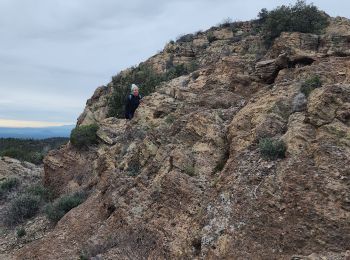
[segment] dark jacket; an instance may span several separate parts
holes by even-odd
[[[142,99],[141,95],[135,96],[133,94],[129,94],[126,101],[125,110],[125,118],[128,119],[132,119],[136,110],[140,103],[141,98]]]

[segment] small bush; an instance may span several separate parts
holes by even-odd
[[[133,177],[138,176],[141,172],[141,166],[138,159],[137,158],[133,158],[129,163],[128,167],[127,172],[128,175]]]
[[[189,42],[193,41],[194,35],[192,34],[184,34],[186,35],[182,35],[178,37],[177,38],[176,42]]]
[[[18,229],[17,229],[16,233],[17,237],[22,237],[26,235],[26,232],[24,228],[23,227]]]
[[[127,86],[130,84],[118,88],[119,89],[115,88],[114,87],[112,95],[109,99],[108,104],[109,102],[109,107],[108,116],[112,117],[111,116],[119,118],[123,118],[125,117],[124,112],[125,112],[124,107],[126,103],[126,100],[127,96],[130,92],[129,88]]]
[[[97,137],[96,133],[98,129],[98,125],[96,124],[90,124],[92,125],[79,126],[73,129],[70,136],[70,140],[73,146],[77,147],[79,149],[86,148],[89,146],[97,143]]]
[[[46,206],[45,211],[46,215],[48,219],[54,222],[58,222],[65,214],[85,201],[87,197],[87,194],[82,192],[78,192],[70,195],[66,195],[60,198]]]
[[[283,32],[291,32],[314,33],[318,34],[328,26],[328,18],[325,14],[312,4],[307,5],[305,1],[298,0],[294,6],[287,6],[283,5],[271,11],[265,10],[267,9],[262,9],[258,16],[260,20],[258,20],[261,25],[265,40],[265,43],[269,45],[272,44],[273,40],[279,36]]]
[[[175,120],[176,119],[174,115],[173,114],[169,114],[165,119],[165,122],[168,124],[172,124]]]
[[[193,72],[199,68],[199,64],[195,61],[194,60],[189,63],[185,65],[186,69],[185,74],[189,74]]]
[[[169,69],[167,71],[165,77],[166,80],[170,80],[177,77],[184,75],[187,73],[187,69],[184,64],[176,64],[178,65],[174,65]]]
[[[19,181],[17,178],[12,177],[7,179],[6,179],[0,182],[0,197],[11,191],[18,186],[20,182]]]
[[[87,260],[90,258],[85,254],[87,253],[82,252],[79,256],[79,260]]]
[[[27,219],[28,219],[36,215],[36,214],[39,210],[40,206],[40,199],[38,196],[34,196],[29,194],[22,194],[13,200],[9,207],[9,208],[6,214],[6,220],[7,224],[11,225],[20,223]]]
[[[214,36],[213,32],[209,32],[207,35],[207,39],[209,43],[211,43],[217,40],[216,36]]]
[[[322,83],[318,75],[312,77],[307,79],[301,86],[300,90],[301,94],[302,92],[307,98],[313,90],[322,86]]]
[[[194,176],[195,174],[195,167],[192,165],[187,165],[184,167],[184,171],[187,175],[191,176]]]
[[[279,158],[283,158],[285,157],[286,147],[285,143],[283,141],[279,140],[274,140],[270,138],[265,138],[260,140],[259,145],[260,152],[264,159],[275,160]]]
[[[167,71],[165,75],[164,76],[164,80],[168,81],[181,76],[186,75],[194,71],[198,68],[198,64],[194,61],[193,61],[188,64],[180,64],[174,65],[169,69]]]
[[[38,185],[31,186],[26,189],[26,194],[29,194],[34,196],[38,196],[42,201],[47,202],[52,200],[53,198],[53,193],[42,185],[40,184],[36,184]]]
[[[29,162],[30,162],[37,165],[42,163],[44,156],[44,154],[40,152],[33,152],[29,154]]]

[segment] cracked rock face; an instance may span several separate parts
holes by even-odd
[[[101,142],[87,151],[78,151],[69,144],[45,157],[45,184],[61,194],[87,188],[92,192],[87,201],[71,211],[60,220],[54,230],[42,239],[30,243],[15,252],[16,259],[72,259],[84,255],[98,259],[317,259],[327,258],[346,259],[350,246],[349,206],[350,150],[350,56],[332,54],[332,41],[322,41],[336,34],[344,38],[348,33],[346,22],[334,19],[324,36],[296,33],[284,33],[261,60],[257,60],[247,45],[259,46],[259,36],[248,36],[237,41],[237,35],[222,31],[215,34],[219,39],[209,44],[202,35],[195,36],[194,41],[166,47],[165,51],[147,61],[160,71],[169,48],[185,59],[199,59],[201,64],[194,77],[190,74],[164,83],[152,94],[146,97],[131,121],[105,117],[105,102],[110,92],[103,88],[97,90],[77,123],[97,122],[100,126],[98,133]],[[259,140],[267,137],[283,140],[287,146],[286,158],[270,161],[263,159],[258,146]],[[307,97],[300,95],[300,86],[308,77],[318,75],[324,83]],[[242,23],[242,30],[249,30],[249,25]],[[338,45],[347,53],[347,44]]]

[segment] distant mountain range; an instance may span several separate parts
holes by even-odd
[[[74,125],[65,125],[63,126],[54,127],[32,128],[14,128],[0,127],[0,138],[14,138],[29,139],[27,138],[36,139],[42,139],[54,137],[69,137],[70,135],[71,130],[76,126]]]

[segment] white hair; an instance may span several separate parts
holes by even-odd
[[[138,86],[136,84],[132,84],[131,86],[131,90],[132,92],[136,89],[138,89]]]

